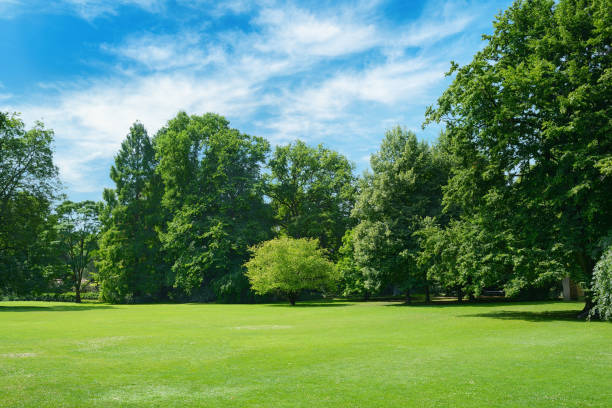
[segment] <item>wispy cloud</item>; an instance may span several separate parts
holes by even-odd
[[[72,191],[97,192],[107,183],[108,165],[134,120],[141,120],[152,134],[181,109],[193,113],[216,112],[225,115],[243,130],[267,137],[275,143],[301,138],[313,142],[325,141],[362,163],[377,145],[385,129],[400,121],[412,128],[420,126],[425,105],[432,103],[445,80],[443,74],[451,57],[474,53],[480,32],[472,32],[468,41],[464,36],[479,14],[486,12],[481,5],[463,2],[430,2],[420,17],[410,21],[390,23],[377,7],[377,2],[360,2],[318,11],[293,5],[279,7],[264,1],[254,8],[252,2],[209,3],[211,14],[250,13],[249,29],[230,28],[212,32],[192,26],[172,33],[131,33],[118,42],[101,44],[102,51],[113,58],[113,69],[104,77],[83,78],[71,86],[61,85],[42,103],[37,100],[0,108],[22,111],[28,121],[41,119],[57,133],[57,161],[62,175]],[[85,19],[116,13],[121,5],[130,4],[154,12],[164,9],[164,2],[152,0],[126,0],[113,3],[95,0],[69,0],[70,6]]]
[[[22,13],[50,12],[61,13],[73,13],[87,20],[93,20],[100,17],[116,15],[121,7],[130,6],[137,7],[150,12],[160,12],[164,10],[166,2],[165,0],[68,0],[56,1],[34,0],[25,1],[21,0],[0,0],[0,18],[12,18]]]

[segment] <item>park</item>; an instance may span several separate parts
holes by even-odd
[[[0,55],[7,57],[0,76],[0,407],[612,407],[612,6],[610,0],[402,0],[321,2],[136,0],[0,1]]]

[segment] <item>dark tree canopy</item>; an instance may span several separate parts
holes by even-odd
[[[57,177],[58,172],[53,162],[53,132],[44,128],[43,123],[37,123],[31,130],[26,130],[24,124],[18,116],[0,112],[0,293],[29,293],[44,290],[54,274],[54,264],[53,255],[49,249],[53,234],[50,230],[54,221],[51,212],[51,205],[58,192],[59,183]]]
[[[504,266],[512,271],[512,285],[520,286],[531,282],[558,279],[569,272],[577,281],[589,282],[598,251],[597,241],[612,229],[612,178],[609,173],[612,150],[612,69],[610,47],[612,40],[612,17],[609,0],[565,1],[534,0],[516,2],[496,19],[494,34],[485,37],[487,44],[466,67],[453,64],[451,71],[456,79],[427,113],[427,121],[445,122],[452,152],[458,164],[445,191],[445,203],[460,206],[466,219],[506,242]]]
[[[158,162],[158,171],[165,185],[164,204],[171,217],[167,227],[161,234],[161,240],[172,261],[173,285],[189,294],[199,290],[203,299],[216,297],[235,300],[247,296],[249,289],[242,264],[248,259],[248,247],[269,238],[271,231],[269,207],[263,200],[263,184],[260,172],[270,145],[262,138],[247,135],[229,127],[229,122],[223,117],[213,114],[187,116],[183,111],[155,136],[155,145]]]
[[[268,165],[270,170],[267,180],[267,194],[270,198],[276,221],[283,233],[295,238],[317,238],[322,247],[331,251],[332,256],[337,256],[337,252],[342,243],[342,238],[350,222],[350,214],[354,201],[355,188],[354,165],[342,155],[321,145],[313,148],[300,141],[288,145],[277,147]]]
[[[359,221],[353,232],[354,257],[366,278],[367,286],[376,291],[391,284],[409,293],[410,289],[426,285],[425,274],[415,260],[419,247],[415,233],[419,230],[423,217],[435,217],[440,214],[442,193],[441,188],[447,177],[447,167],[430,146],[423,142],[418,142],[415,134],[398,127],[386,133],[379,152],[371,157],[372,174],[365,174],[353,215]]]
[[[165,295],[165,275],[164,271],[167,267],[164,263],[161,245],[158,235],[158,229],[163,226],[164,219],[161,204],[163,189],[160,176],[156,172],[156,160],[153,145],[143,125],[139,123],[135,123],[124,141],[111,169],[110,175],[116,186],[115,190],[106,190],[105,195],[106,207],[103,214],[104,231],[100,240],[100,248],[98,252],[98,277],[101,287],[101,299],[108,301],[120,301],[144,299],[163,299]]]

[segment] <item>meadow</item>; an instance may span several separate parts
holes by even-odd
[[[186,407],[474,407],[612,407],[612,323],[576,321],[574,316],[582,304],[554,302],[534,303],[446,304],[404,306],[389,302],[306,302],[293,307],[283,304],[240,305],[198,304],[111,305],[40,302],[0,302],[0,407]]]

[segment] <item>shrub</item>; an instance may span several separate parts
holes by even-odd
[[[603,320],[612,320],[612,245],[601,256],[594,269],[592,285],[592,289],[594,305],[590,313],[590,317],[598,316]]]

